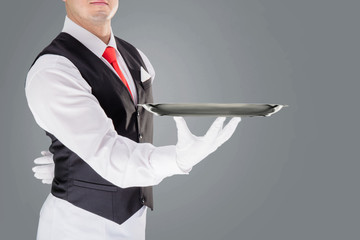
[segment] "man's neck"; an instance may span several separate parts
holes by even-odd
[[[108,21],[95,24],[93,23],[88,23],[81,21],[76,20],[78,19],[71,17],[73,16],[68,16],[71,20],[77,24],[93,34],[103,41],[106,44],[108,44],[110,40],[111,36],[111,22],[110,20]]]

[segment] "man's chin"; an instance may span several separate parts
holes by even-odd
[[[101,24],[99,23],[104,23],[108,22],[111,18],[108,13],[104,13],[100,12],[94,15],[92,15],[91,19],[94,23]]]

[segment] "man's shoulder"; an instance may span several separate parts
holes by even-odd
[[[65,69],[67,70],[75,68],[75,67],[70,60],[63,56],[55,54],[44,54],[37,58],[36,60],[30,69],[29,72],[36,72],[48,69]]]
[[[26,77],[25,86],[25,90],[30,93],[34,88],[29,86],[41,86],[46,89],[54,85],[61,86],[59,85],[70,86],[80,86],[88,92],[91,92],[91,87],[83,79],[79,71],[72,62],[63,56],[50,54],[45,54],[38,58],[29,71]]]
[[[62,74],[78,76],[78,71],[71,61],[64,57],[59,55],[50,54],[46,54],[41,56],[37,59],[29,70],[27,74],[26,81],[26,85],[28,85],[30,81],[31,81],[44,75],[59,74],[64,73]]]

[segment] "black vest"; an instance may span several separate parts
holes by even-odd
[[[107,181],[98,174],[83,160],[76,154],[69,149],[50,133],[45,133],[53,140],[49,149],[54,155],[55,173],[51,191],[53,195],[69,202],[79,207],[115,222],[121,224],[134,214],[144,205],[153,209],[152,187],[140,187],[120,188]],[[128,90],[119,78],[106,64],[76,39],[67,33],[60,33],[37,57],[35,61],[44,54],[52,54],[64,56],[72,62],[78,69],[83,77],[92,88],[92,93],[97,99],[108,117],[112,119],[115,129],[118,134],[140,143],[147,142],[152,144],[153,132],[153,118],[151,114],[136,106]],[[153,103],[151,80],[141,82],[140,66],[147,70],[136,48],[123,40],[116,38],[117,47],[129,69],[135,83],[139,103]]]

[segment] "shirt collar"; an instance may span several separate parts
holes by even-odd
[[[66,16],[63,29],[62,32],[68,33],[69,34],[75,38],[91,51],[97,56],[101,58],[107,46],[115,47],[117,54],[119,54],[116,43],[115,38],[113,34],[113,31],[111,29],[111,35],[110,40],[108,45],[106,45],[103,41],[93,34],[87,30],[80,26],[74,22],[69,18]]]

